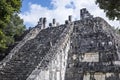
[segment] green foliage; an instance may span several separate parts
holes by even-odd
[[[23,24],[23,20],[19,18],[21,17],[18,16],[18,14],[14,14],[14,16],[13,14],[10,20],[10,22],[3,30],[3,31],[6,36],[6,46],[10,46],[9,45],[14,43],[15,37],[21,36],[23,33],[25,29],[25,25]]]
[[[0,30],[0,51],[4,51],[5,48],[6,50],[6,37],[4,33],[3,34],[2,30]]]
[[[10,18],[11,15],[16,12],[19,12],[21,5],[21,0],[0,0],[0,27],[4,27],[6,24],[7,23],[9,22]]]
[[[16,36],[20,36],[23,32],[25,29],[25,25],[23,24],[23,20],[19,18],[21,17],[18,16],[18,14],[14,14],[14,16],[13,14],[10,20],[10,23],[5,27],[4,31],[7,36],[12,36],[12,37]]]
[[[20,18],[17,13],[21,12],[20,11],[21,6],[22,2],[21,0],[0,0],[0,52],[4,51],[9,45],[13,44],[16,36],[20,36],[23,32],[25,30],[25,26],[23,24],[23,20],[21,19]]]
[[[98,4],[101,9],[103,9],[106,14],[107,17],[112,20],[120,20],[120,0],[96,0],[96,4]]]

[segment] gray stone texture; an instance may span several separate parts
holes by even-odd
[[[55,44],[60,37],[59,36],[65,28],[65,26],[60,26],[58,27],[52,28],[48,28],[39,32],[39,34],[33,39],[27,41],[9,60],[10,61],[5,62],[4,61],[2,65],[1,63],[0,74],[0,80],[26,80],[27,78],[31,73],[38,65],[42,60],[51,46],[51,44],[54,45],[55,45]]]
[[[82,10],[81,11],[81,20],[71,22],[71,18],[68,19],[70,20],[65,21],[65,24],[54,27],[50,27],[46,28],[45,23],[46,25],[46,18],[40,18],[40,20],[36,27],[31,30],[25,37],[9,54],[4,60],[0,62],[0,80],[120,80],[120,37],[107,22],[103,19],[99,17],[92,18],[94,17],[85,9],[84,9]]]
[[[120,58],[119,57],[120,53],[119,51],[120,45],[119,41],[120,36],[118,36],[109,24],[104,20],[101,18],[97,17],[95,18],[89,18],[83,19],[79,21],[75,21],[74,23],[74,27],[73,32],[71,35],[71,48],[68,54],[68,58],[66,71],[65,80],[120,80],[120,65],[118,64],[115,64],[115,63],[117,60],[119,64],[120,62]],[[103,78],[105,79],[101,79],[95,78],[96,75],[94,74],[105,75],[109,73],[113,73],[114,74],[108,77]],[[88,72],[91,75],[89,76],[93,76],[93,79],[92,79],[88,76],[87,75],[88,79],[84,77]],[[91,56],[93,60],[91,63]],[[95,55],[97,55],[98,53],[98,56]],[[93,57],[95,56],[96,58]],[[92,55],[93,53],[94,55]]]

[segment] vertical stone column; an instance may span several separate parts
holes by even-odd
[[[45,29],[47,20],[45,19],[47,18],[43,18],[43,29]]]
[[[52,27],[52,23],[49,23],[49,27]]]
[[[57,26],[55,25],[56,23],[56,21],[54,17],[52,24],[53,22],[53,27]]]
[[[83,19],[87,18],[89,12],[85,9],[87,8],[84,8],[80,10],[80,15],[81,19]]]
[[[82,15],[83,11],[84,10],[80,10],[80,19],[83,19],[83,13]]]
[[[43,24],[43,20],[42,16],[39,20],[41,23],[42,24]]]
[[[41,29],[43,24],[43,18],[41,17],[38,22],[37,26],[35,26]]]
[[[65,20],[65,23],[66,25],[70,23],[69,22],[68,20]]]
[[[72,22],[72,15],[69,15],[68,17],[68,21],[71,22]]]
[[[93,16],[89,13],[90,12],[86,10],[88,9],[84,8],[80,10],[80,19],[92,18]]]

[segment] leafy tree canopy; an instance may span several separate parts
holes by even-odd
[[[17,13],[21,12],[20,11],[21,6],[22,2],[22,0],[0,0],[0,54],[2,50],[3,52],[7,47],[8,46],[13,43],[14,43],[15,36],[18,36],[22,34],[25,29],[25,26],[23,24],[23,20],[21,19],[20,18]]]
[[[0,0],[0,27],[5,27],[6,23],[8,23],[12,14],[16,12],[19,12],[20,10],[21,4],[21,0]]]
[[[23,24],[23,20],[19,18],[21,17],[18,16],[18,14],[13,14],[11,17],[9,24],[7,24],[7,25],[3,30],[3,31],[5,34],[9,39],[9,41],[7,41],[7,45],[11,45],[9,44],[14,43],[15,38],[19,36],[21,36],[21,33],[22,35],[25,29],[25,25]]]
[[[98,4],[101,9],[103,9],[106,14],[107,17],[112,20],[120,20],[120,0],[96,0],[96,4]]]

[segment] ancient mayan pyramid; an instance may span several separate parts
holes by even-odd
[[[85,8],[80,10],[80,13],[81,19],[77,21],[72,21],[71,15],[70,17],[69,15],[69,19],[65,21],[65,25],[57,25],[55,19],[53,19],[53,23],[48,24],[51,26],[46,28],[46,18],[41,18],[36,27],[33,28],[24,38],[18,45],[13,48],[9,54],[4,60],[0,62],[0,80],[120,80],[120,37],[107,22],[103,19],[99,17],[93,17]]]

